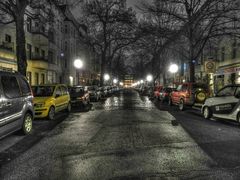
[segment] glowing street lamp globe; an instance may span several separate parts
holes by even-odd
[[[74,67],[78,69],[81,69],[83,66],[83,61],[80,59],[76,59],[74,62]]]
[[[119,81],[117,79],[113,79],[113,83],[115,84]]]
[[[169,72],[174,73],[176,73],[178,70],[178,66],[175,64],[171,64],[169,68]]]
[[[149,82],[151,82],[153,80],[153,76],[151,75],[147,75],[146,81],[147,80]]]
[[[106,81],[110,80],[110,78],[109,74],[105,74],[104,77],[105,82]]]

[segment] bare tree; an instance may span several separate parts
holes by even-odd
[[[50,12],[50,8],[48,9],[46,5],[46,3],[51,3],[54,1],[47,0],[43,1],[33,0],[4,0],[0,1],[0,24],[6,24],[15,23],[16,29],[16,48],[17,64],[18,70],[21,74],[26,75],[27,63],[26,51],[25,46],[26,42],[25,38],[24,23],[25,23],[24,18],[28,7],[30,7],[34,9],[40,9],[44,10],[47,14],[52,14],[48,12]],[[40,17],[38,15],[40,14],[33,14],[36,18]]]
[[[86,43],[94,49],[101,57],[101,73],[100,84],[103,85],[103,78],[104,74],[107,70],[107,67],[111,67],[111,61],[114,57],[118,51],[127,46],[135,40],[134,33],[134,28],[133,24],[135,21],[135,15],[133,11],[123,6],[124,2],[116,0],[105,1],[97,0],[92,0],[94,1],[86,2],[83,6],[83,22],[87,25],[88,29],[88,35]]]
[[[151,13],[161,13],[169,16],[169,24],[174,22],[177,33],[173,33],[171,37],[162,47],[167,48],[180,39],[181,40],[177,42],[182,42],[181,47],[185,48],[187,59],[188,59],[189,67],[190,82],[195,82],[195,73],[194,64],[195,60],[199,57],[208,40],[221,36],[226,35],[238,36],[240,28],[236,22],[240,19],[236,17],[239,13],[239,0],[156,0],[151,4],[145,4],[145,11]],[[160,5],[162,4],[167,4],[164,6]]]

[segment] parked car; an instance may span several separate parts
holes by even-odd
[[[159,99],[160,93],[161,89],[162,91],[163,86],[155,86],[154,89],[154,98]]]
[[[90,101],[90,99],[89,92],[82,86],[71,86],[73,87],[68,87],[69,95],[70,93],[71,105],[73,106],[77,106],[84,107],[88,105],[89,105]]]
[[[100,91],[99,91],[97,86],[87,86],[86,85],[85,90],[89,92],[90,100],[91,101],[99,101],[100,99]]]
[[[236,122],[240,123],[240,85],[228,85],[219,90],[215,96],[207,99],[202,107],[201,111],[203,115],[206,119],[213,117],[228,119],[238,121]]]
[[[33,102],[32,104],[33,98],[32,94],[31,89],[25,77],[17,73],[11,72],[6,72],[0,71],[0,137],[3,137],[13,132],[20,130],[23,134],[27,134],[31,133],[32,129],[32,122],[34,117]]]
[[[164,89],[163,87],[159,94],[159,98],[158,99],[162,102],[168,102],[169,100],[170,93],[175,90],[176,90],[176,88],[166,87]]]
[[[169,106],[170,105],[174,104],[179,106],[179,110],[185,110],[183,109],[187,106],[202,106],[202,105],[207,97],[209,96],[209,92],[208,87],[206,84],[200,83],[184,83],[179,85],[178,85],[177,89],[170,94],[169,102]]]
[[[65,110],[65,111],[70,112],[71,110],[71,105],[70,98],[67,86],[63,84],[56,84],[52,85],[42,85],[34,86],[32,87],[34,98],[34,106],[35,114],[36,118],[43,118],[47,117],[50,120],[54,120],[55,115],[57,112]]]

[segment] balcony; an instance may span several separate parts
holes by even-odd
[[[0,49],[10,52],[12,52],[13,54],[14,50],[14,43],[12,42],[2,42],[2,44],[0,44]]]
[[[46,38],[48,38],[48,32],[44,29],[39,28],[41,27],[31,27],[30,33],[31,31],[32,34],[41,35],[42,35]]]
[[[34,53],[30,56],[28,52],[27,53],[27,57],[29,60],[36,61],[41,61],[48,62],[48,57],[46,56],[42,56],[38,54],[34,54]]]

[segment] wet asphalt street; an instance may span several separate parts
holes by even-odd
[[[0,141],[0,160],[1,164],[0,175],[0,179],[25,179],[74,179],[85,180],[95,179],[100,180],[109,179],[113,180],[144,179],[240,179],[240,159],[239,155],[240,145],[240,129],[236,124],[219,121],[211,121],[203,120],[197,111],[192,110],[188,110],[184,112],[178,112],[176,107],[169,107],[156,101],[151,101],[146,97],[140,97],[136,91],[132,90],[124,90],[119,93],[99,103],[95,103],[89,112],[80,112],[76,110],[71,113],[67,118],[62,115],[58,118],[64,118],[64,121],[59,120],[47,126],[45,124],[50,122],[42,122],[36,121],[35,124],[41,126],[35,129],[34,134],[29,137],[20,137],[12,135]],[[15,139],[20,138],[15,145],[8,142]],[[179,125],[173,127],[172,120],[176,119]],[[24,143],[30,143],[31,147],[27,145],[23,149]],[[31,139],[35,137],[39,138],[34,141]],[[45,128],[42,132],[40,127]]]

